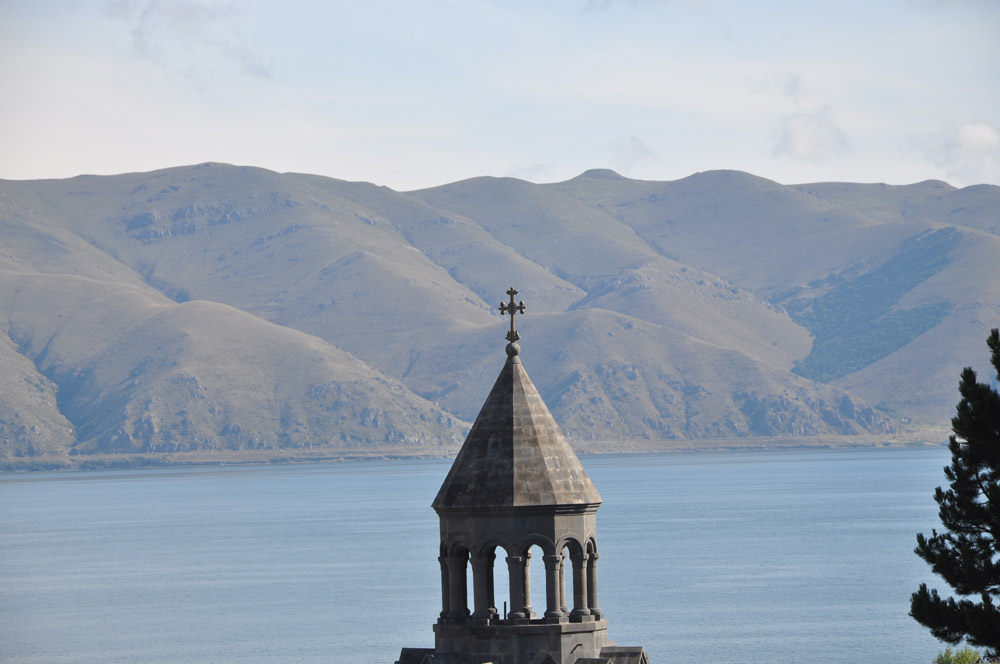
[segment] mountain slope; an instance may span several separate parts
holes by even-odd
[[[549,188],[509,178],[477,178],[444,186],[415,192],[411,195],[436,207],[458,213],[471,219],[494,237],[552,273],[585,290],[600,280],[639,263],[655,253],[632,229],[603,213]]]
[[[278,326],[227,305],[204,301],[174,302],[141,281],[130,270],[81,241],[63,237],[62,231],[47,232],[46,222],[23,223],[21,231],[4,235],[5,244],[20,237],[18,256],[24,256],[25,235],[35,247],[35,260],[14,259],[11,251],[0,259],[0,290],[5,334],[0,345],[0,358],[10,367],[0,408],[5,455],[165,452],[213,449],[369,449],[374,445],[420,448],[458,442],[465,424],[415,395],[399,383],[322,340],[293,329]]]
[[[619,188],[610,187],[607,178],[584,174],[568,182],[547,186],[577,198],[622,221],[665,257],[711,272],[768,300],[797,283],[807,283],[843,268],[843,256],[851,256],[853,263],[896,248],[907,233],[850,210],[765,179],[734,171],[712,171],[669,182],[627,182]],[[589,185],[595,178],[599,187],[593,190]]]
[[[7,369],[0,385],[0,454],[20,456],[226,449],[448,449],[475,415],[500,366],[506,325],[496,310],[508,285],[518,288],[528,312],[518,323],[524,361],[557,419],[571,438],[608,441],[895,434],[900,418],[931,425],[945,424],[954,402],[954,378],[977,354],[1000,305],[999,187],[954,188],[937,181],[899,187],[837,183],[788,186],[733,171],[702,173],[670,183],[629,180],[609,171],[589,171],[567,182],[539,185],[506,178],[477,178],[417,192],[397,192],[375,185],[220,164],[204,164],[147,173],[0,184],[0,360]]]
[[[497,283],[522,283],[521,294],[532,302],[534,311],[563,311],[585,295],[584,291],[523,256],[465,215],[433,207],[418,198],[366,183],[354,183],[313,176],[300,176],[309,178],[311,182],[372,211],[388,221],[411,245],[448,272],[451,277],[471,290],[484,302],[494,303],[497,299]]]
[[[788,187],[743,173],[724,171],[699,174],[670,183],[635,182],[603,172],[589,172],[567,182],[548,185],[620,218],[666,256],[715,274],[783,310],[813,335],[813,348],[794,365],[798,374],[850,388],[906,418],[927,423],[947,421],[955,400],[954,376],[978,356],[976,352],[995,320],[1000,296],[1000,253],[996,247],[996,221],[1000,216],[1000,188],[984,185],[959,190],[937,181],[904,186],[827,183]],[[928,367],[924,335],[942,342]],[[957,315],[969,324],[949,320]]]

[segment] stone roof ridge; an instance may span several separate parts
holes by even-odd
[[[506,348],[508,358],[486,400],[433,503],[435,510],[465,510],[474,509],[600,505],[601,499],[575,453],[569,445],[521,363],[518,344],[513,340]]]

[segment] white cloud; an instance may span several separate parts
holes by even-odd
[[[942,131],[936,134],[916,137],[909,142],[908,146],[914,147],[936,166],[946,171],[949,178],[962,184],[973,184],[987,182],[995,182],[1000,176],[1000,131],[991,123],[983,121],[972,121],[958,124],[949,122]]]
[[[652,151],[639,139],[635,136],[630,136],[627,138],[621,138],[614,141],[613,146],[613,162],[618,169],[624,172],[629,171],[637,164],[644,161],[655,160],[658,156]]]
[[[615,0],[586,0],[583,9],[585,11],[600,11],[608,9],[615,4]],[[625,4],[634,9],[644,6],[653,5],[659,5],[666,4],[670,0],[626,0]]]
[[[822,107],[808,113],[798,113],[785,117],[782,123],[780,136],[774,150],[776,156],[782,155],[797,159],[813,161],[825,161],[849,149],[848,141],[833,117],[832,111],[827,107]]]
[[[507,176],[536,183],[546,181],[550,181],[553,177],[553,165],[550,163],[536,163],[529,166],[513,166],[507,172]]]
[[[794,100],[798,100],[802,98],[805,92],[805,86],[801,77],[797,74],[789,73],[786,77],[782,90],[785,96]]]
[[[376,3],[246,0],[0,0],[0,88],[6,93],[0,114],[0,177],[44,177],[153,168],[210,159],[369,180],[399,188],[421,187],[482,174],[509,174],[535,181],[571,177],[589,168],[627,169],[630,177],[670,179],[713,168],[737,168],[782,181],[827,180],[909,182],[930,178],[1000,182],[1000,156],[991,142],[1000,124],[1000,86],[986,85],[1000,64],[994,29],[1000,4],[986,0],[944,10],[912,6],[929,0],[859,4],[849,13],[821,4],[766,0],[763,4],[706,2],[702,0],[575,0],[559,3],[506,3],[501,0],[388,0]],[[980,121],[940,130],[948,119]]]
[[[235,21],[244,11],[233,3],[219,4],[209,0],[117,0],[106,5],[105,13],[108,17],[125,23],[128,27],[134,52],[140,57],[180,71],[198,72],[220,62],[236,66],[242,74],[260,77],[270,76],[271,62],[246,44]]]

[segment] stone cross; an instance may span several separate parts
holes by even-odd
[[[514,297],[519,292],[512,287],[506,292],[510,298],[510,303],[501,303],[499,308],[501,315],[509,314],[511,318],[510,321],[510,329],[505,338],[512,344],[517,342],[520,338],[515,329],[514,317],[516,313],[524,314],[525,308],[523,301],[515,304]]]

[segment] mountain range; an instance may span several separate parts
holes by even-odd
[[[527,308],[518,319],[522,361],[569,439],[619,450],[663,441],[817,439],[826,437],[907,438],[946,428],[956,402],[960,368],[972,364],[987,378],[984,339],[1000,319],[1000,186],[982,185],[958,189],[937,180],[902,186],[842,183],[785,185],[738,171],[713,171],[665,182],[631,180],[607,170],[591,170],[563,183],[537,184],[510,178],[482,177],[412,192],[312,175],[210,163],[143,173],[0,183],[0,420],[0,459],[12,467],[34,458],[60,465],[106,456],[265,455],[445,454],[456,450],[505,358],[506,322],[497,309],[512,285]]]

